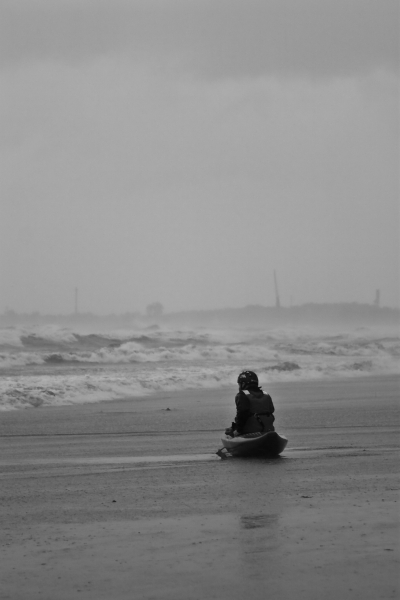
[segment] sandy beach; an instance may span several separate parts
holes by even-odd
[[[390,376],[293,383],[275,383],[268,389],[276,403],[276,430],[289,438],[288,447],[280,458],[219,459],[214,452],[221,446],[220,434],[234,417],[234,389],[193,391],[85,405],[31,409],[1,413],[0,421],[1,533],[0,559],[2,599],[143,599],[264,598],[271,593],[285,599],[358,598],[365,600],[397,598],[400,590],[398,572],[399,528],[398,440],[399,377]]]

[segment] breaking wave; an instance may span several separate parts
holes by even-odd
[[[399,373],[400,341],[398,336],[386,336],[369,330],[333,335],[288,329],[261,331],[182,330],[130,331],[125,330],[108,333],[79,333],[66,328],[50,325],[36,328],[11,327],[0,330],[0,411],[17,408],[92,402],[127,397],[143,396],[154,392],[201,388],[212,388],[235,385],[237,374],[242,369],[256,370],[264,386],[273,381],[290,381]]]

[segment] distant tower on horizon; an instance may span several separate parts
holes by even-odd
[[[374,303],[375,308],[380,306],[380,290],[378,289],[377,288]]]
[[[280,308],[280,300],[279,296],[277,280],[276,272],[274,269],[274,276],[275,294],[275,306],[276,308]]]
[[[78,289],[76,286],[75,291],[75,307],[74,312],[76,316],[78,313]]]

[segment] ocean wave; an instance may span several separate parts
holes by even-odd
[[[172,351],[182,349],[182,355],[194,348],[206,355],[218,347],[230,352],[244,351],[248,348],[267,349],[271,351],[295,354],[328,354],[332,355],[373,354],[381,351],[400,356],[400,340],[398,336],[381,336],[372,331],[367,334],[350,333],[331,335],[319,332],[307,332],[288,328],[262,331],[256,330],[208,330],[204,331],[182,330],[159,330],[153,331],[121,330],[104,333],[83,333],[55,325],[33,327],[14,327],[0,328],[0,351],[11,352],[13,347],[17,351],[22,349],[27,352],[45,353],[50,351],[54,353],[68,352],[73,353],[97,353],[101,356],[108,355],[114,363],[113,354],[123,356],[132,351]]]
[[[32,327],[18,326],[0,328],[0,349],[4,347],[22,347],[28,350],[34,348],[40,351],[42,347],[45,351],[48,346],[57,347],[61,350],[68,348],[79,350],[93,350],[110,347],[117,347],[127,342],[139,343],[144,346],[164,345],[171,346],[193,344],[200,345],[207,342],[210,337],[207,333],[191,331],[158,330],[152,331],[124,330],[118,330],[105,333],[84,333],[72,330],[68,328],[50,324]]]
[[[313,360],[308,357],[306,360],[300,360],[296,363],[282,360],[242,364],[241,363],[197,365],[181,363],[173,365],[135,365],[118,365],[93,368],[89,367],[85,373],[77,374],[75,366],[71,365],[51,373],[33,370],[24,375],[2,377],[0,381],[0,410],[9,410],[30,407],[53,406],[94,402],[124,398],[142,397],[155,392],[168,392],[203,388],[208,390],[229,386],[235,392],[237,375],[242,370],[252,368],[258,373],[261,385],[266,389],[271,382],[291,382],[354,377],[371,374],[399,373],[398,364],[368,360],[345,360],[336,358]]]
[[[124,331],[101,334],[94,333],[84,334],[55,326],[35,328],[9,328],[0,330],[0,369],[44,364],[53,365],[77,363],[90,364],[121,364],[204,361],[238,361],[247,362],[276,359],[296,362],[301,358],[335,357],[384,358],[400,358],[400,339],[396,337],[381,337],[373,334],[360,336],[354,333],[331,336],[327,335],[313,335],[291,330],[259,331],[168,331],[140,332]]]
[[[25,351],[8,353],[4,352],[0,353],[0,369],[28,365],[72,363],[111,364],[154,363],[180,361],[187,362],[216,360],[220,361],[241,360],[247,361],[263,359],[267,360],[277,355],[275,351],[262,346],[248,346],[244,345],[230,346],[212,346],[191,344],[182,346],[172,347],[163,346],[146,348],[136,342],[129,341],[116,347],[104,347],[94,351],[29,352]]]
[[[242,370],[251,369],[257,372],[263,385],[276,381],[293,381],[399,373],[400,339],[395,336],[384,336],[374,332],[355,332],[333,335],[292,330],[238,331],[189,330],[123,331],[104,333],[84,333],[54,326],[35,328],[9,328],[0,330],[0,367],[3,376],[0,380],[0,410],[92,402],[127,397],[138,397],[149,393],[197,388],[213,388],[236,385],[237,374]]]
[[[0,410],[8,410],[32,407],[53,406],[94,402],[132,397],[142,397],[155,392],[166,391],[174,391],[198,388],[215,388],[230,384],[232,379],[233,371],[232,367],[220,369],[217,373],[213,368],[206,369],[193,367],[188,369],[181,368],[131,372],[109,371],[102,373],[75,375],[70,373],[54,375],[43,374],[20,377],[4,377],[0,383]]]

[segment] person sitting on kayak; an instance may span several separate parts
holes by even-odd
[[[237,411],[235,419],[231,426],[225,430],[225,434],[231,437],[237,436],[249,433],[260,432],[265,433],[269,431],[274,431],[273,423],[275,419],[273,413],[275,411],[271,396],[264,393],[259,384],[257,375],[251,371],[243,371],[238,378],[239,391],[235,398],[236,407]]]

